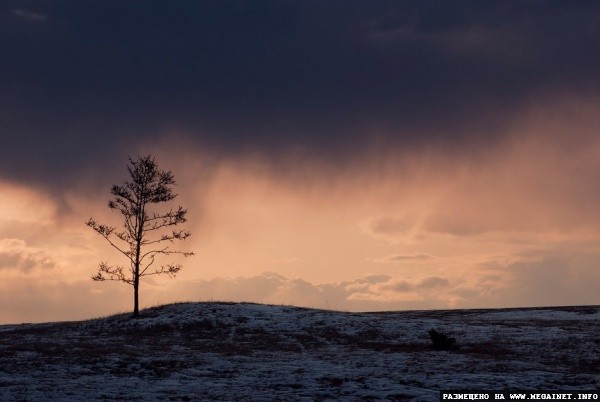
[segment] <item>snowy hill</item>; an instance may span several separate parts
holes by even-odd
[[[0,400],[180,400],[410,400],[437,401],[440,390],[474,389],[587,390],[600,389],[600,307],[566,307],[531,309],[390,312],[386,313],[347,313],[268,305],[220,303],[183,303],[147,309],[135,320],[125,314],[88,321],[0,326]],[[456,338],[459,349],[437,352],[431,346],[427,330],[432,328]]]

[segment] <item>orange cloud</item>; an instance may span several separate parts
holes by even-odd
[[[33,222],[42,224],[52,222],[55,216],[57,209],[55,203],[47,196],[44,193],[34,189],[23,186],[0,181],[0,226],[6,226],[14,222]]]
[[[174,281],[163,279],[143,282],[141,292],[143,304],[183,300],[243,300],[356,310],[415,308],[480,307],[582,303],[599,303],[596,290],[600,279],[591,267],[600,262],[600,212],[596,205],[600,195],[600,119],[595,111],[600,103],[589,99],[531,108],[493,148],[463,153],[432,148],[408,153],[392,149],[371,149],[350,168],[328,167],[307,155],[295,154],[286,162],[273,163],[258,154],[219,160],[189,147],[158,145],[154,152],[160,165],[173,171],[178,182],[176,202],[189,209],[191,237],[186,245],[197,256],[184,262],[184,269]],[[9,245],[0,256],[22,270],[0,270],[2,280],[23,275],[35,276],[31,286],[39,291],[39,298],[52,297],[58,310],[68,311],[60,298],[61,285],[86,305],[85,311],[110,312],[115,303],[102,304],[103,285],[88,280],[98,262],[119,257],[82,224],[90,216],[119,225],[119,218],[106,208],[109,187],[90,191],[89,182],[63,195],[63,210],[40,190],[1,184],[0,240]],[[47,260],[53,262],[52,274],[25,268]],[[120,310],[129,309],[128,286],[121,285]],[[52,277],[52,296],[47,295],[42,284]],[[71,286],[75,283],[86,284],[76,293]],[[11,304],[28,302],[16,296]]]
[[[49,269],[54,267],[55,263],[48,257],[44,251],[33,248],[27,246],[26,242],[20,239],[0,239],[0,270],[7,269],[14,269],[22,271],[30,271],[35,268]]]

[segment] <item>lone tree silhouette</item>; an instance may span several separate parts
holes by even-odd
[[[123,227],[119,230],[115,227],[99,224],[91,217],[86,224],[107,240],[110,245],[126,257],[129,267],[122,265],[109,266],[106,262],[101,262],[97,273],[92,278],[95,282],[108,280],[125,282],[133,287],[134,297],[133,317],[139,316],[139,294],[140,277],[165,274],[173,278],[182,268],[182,264],[169,264],[153,267],[156,257],[162,255],[175,255],[192,256],[193,252],[173,251],[170,246],[177,240],[185,240],[192,234],[187,230],[174,230],[174,227],[186,221],[186,210],[180,206],[175,210],[153,211],[149,210],[154,204],[167,203],[178,195],[173,193],[172,187],[175,183],[172,172],[159,170],[153,156],[147,155],[134,160],[128,156],[129,163],[127,167],[131,180],[127,180],[121,185],[113,185],[110,192],[114,198],[108,202],[108,207],[113,210],[117,210],[123,215]]]

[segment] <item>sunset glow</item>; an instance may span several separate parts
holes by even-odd
[[[600,95],[598,37],[598,6],[562,3],[572,23],[553,25],[553,13],[531,12],[517,22],[507,15],[492,17],[494,8],[517,8],[518,3],[491,2],[487,13],[464,4],[443,22],[418,1],[407,11],[383,2],[363,17],[340,2],[329,11],[295,2],[294,8],[268,1],[262,11],[230,9],[220,14],[212,4],[174,11],[156,26],[149,18],[161,9],[159,4],[140,12],[128,6],[122,11],[127,24],[115,17],[113,30],[125,39],[107,54],[87,55],[71,35],[85,35],[91,49],[114,43],[82,25],[101,24],[98,5],[87,8],[77,2],[33,2],[27,11],[11,0],[2,4],[1,76],[8,83],[0,92],[3,152],[0,174],[0,323],[89,318],[130,309],[131,291],[124,284],[98,284],[89,280],[101,260],[118,261],[119,256],[83,224],[91,216],[120,225],[119,217],[107,208],[110,186],[126,179],[126,156],[152,152],[161,168],[174,171],[178,203],[188,209],[191,238],[182,245],[194,253],[175,280],[160,277],[144,280],[141,290],[142,306],[185,300],[234,300],[355,311],[599,304],[600,267]],[[49,61],[47,76],[33,82],[41,60]],[[82,50],[60,61],[54,52]],[[137,28],[152,31],[150,40],[137,37]],[[21,52],[9,47],[9,41],[20,43]],[[129,45],[137,54],[135,59],[124,50]],[[61,70],[72,74],[63,81]]]

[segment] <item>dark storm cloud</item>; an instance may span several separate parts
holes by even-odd
[[[182,1],[176,2],[90,1],[5,1],[0,4],[0,110],[2,149],[0,177],[66,184],[78,172],[106,163],[107,158],[119,156],[119,167],[125,154],[135,151],[136,144],[151,143],[169,129],[177,128],[217,154],[234,155],[252,149],[275,159],[289,148],[302,149],[310,155],[338,164],[363,151],[375,137],[386,145],[406,148],[439,144],[457,150],[491,144],[523,103],[560,91],[598,93],[600,62],[600,5],[596,2],[564,1],[533,2],[523,1],[472,2],[422,1]]]
[[[47,19],[47,16],[33,12],[25,11],[27,10],[18,9],[15,9],[11,10],[12,14],[18,18],[21,18],[25,20],[34,21],[42,21]]]

